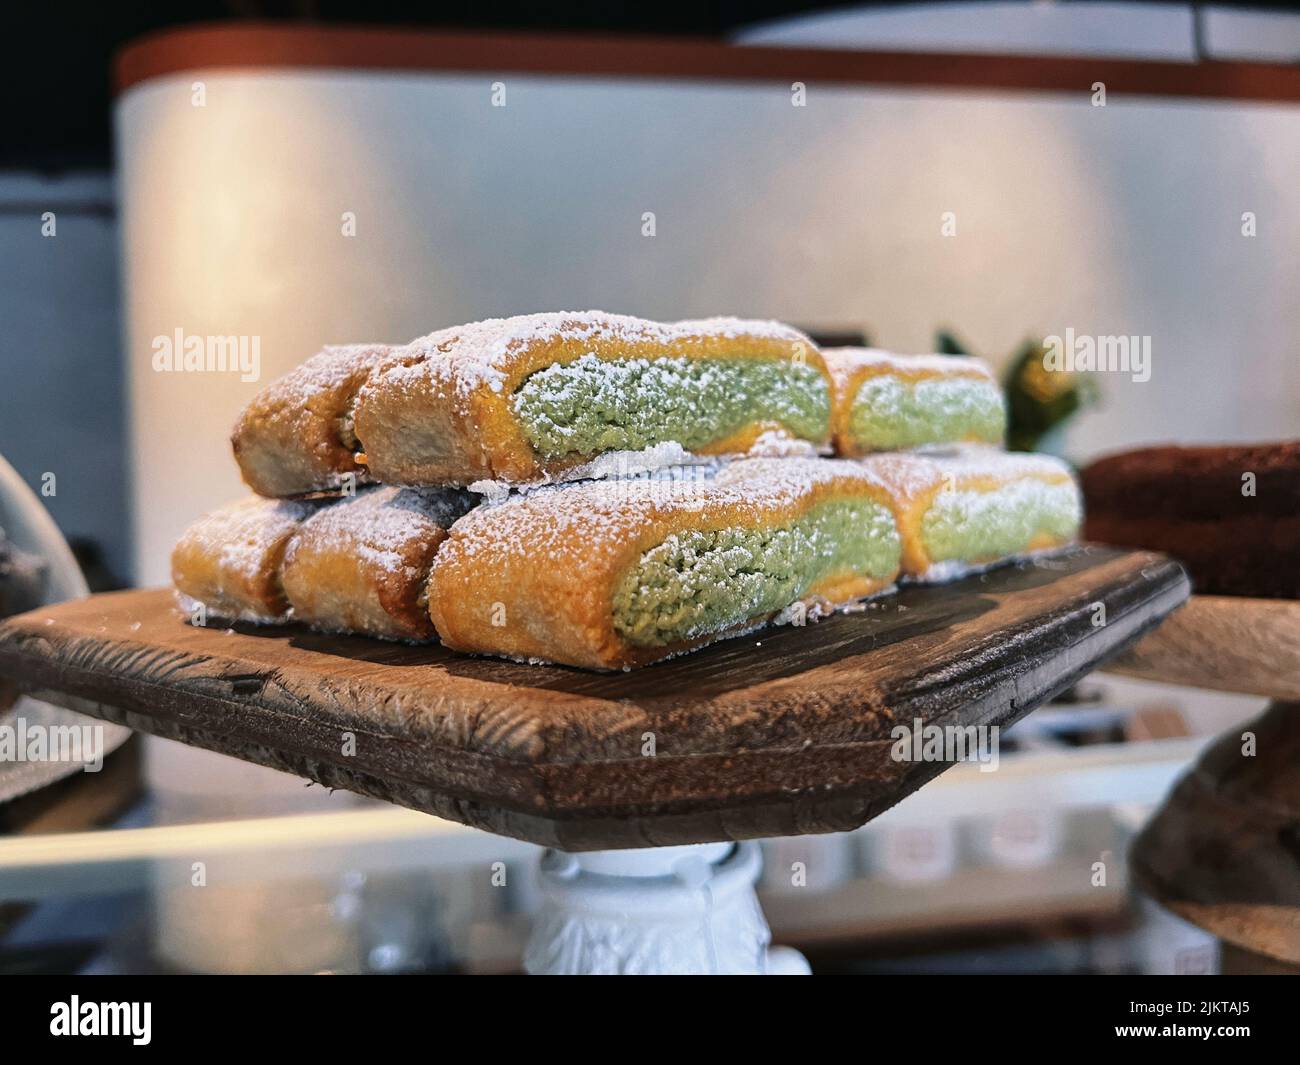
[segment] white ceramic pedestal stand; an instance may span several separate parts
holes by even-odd
[[[523,962],[531,974],[767,974],[800,975],[811,971],[802,955],[790,948],[769,948],[770,933],[753,890],[762,865],[758,843],[743,842],[575,853],[547,850],[541,860],[541,885],[544,899]]]

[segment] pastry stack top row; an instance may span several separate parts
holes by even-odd
[[[404,347],[352,346],[327,349],[256,396],[239,420],[232,442],[244,479],[261,495],[230,505],[192,525],[173,553],[173,582],[191,614],[273,623],[294,620],[326,630],[408,640],[439,639],[454,650],[595,668],[640,666],[779,619],[799,624],[907,580],[936,581],[1071,541],[1080,521],[1079,492],[1069,471],[1054,459],[999,451],[1005,421],[1002,394],[987,367],[975,359],[894,355],[863,349],[820,350],[806,335],[778,323],[717,319],[668,324],[592,312],[523,316],[442,330]]]
[[[782,323],[725,318],[665,323],[597,312],[527,315],[448,328],[401,347],[358,345],[327,348],[262,392],[244,411],[232,436],[233,448],[246,483],[261,496],[284,497],[336,489],[351,480],[407,485],[463,486],[489,481],[522,486],[559,479],[581,479],[603,454],[661,448],[664,459],[739,455],[801,443],[808,451],[850,456],[961,440],[1000,444],[1006,424],[1001,390],[984,362],[967,357],[901,356],[861,348],[819,349],[806,335]]]

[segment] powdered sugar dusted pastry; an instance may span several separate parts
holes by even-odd
[[[1047,455],[1002,452],[988,447],[968,446],[937,454],[886,453],[857,460],[889,485],[903,546],[902,567],[905,576],[930,581],[953,579],[969,571],[1071,542],[1077,535],[1082,515],[1079,489],[1067,465]]]
[[[649,663],[758,626],[797,603],[815,607],[845,603],[891,587],[899,570],[900,546],[885,483],[866,467],[827,459],[742,459],[707,479],[608,481],[542,488],[471,512],[455,524],[435,559],[430,582],[430,615],[443,642],[456,650],[606,669]]]
[[[209,616],[266,623],[287,620],[289,607],[280,579],[281,565],[289,539],[303,521],[326,504],[310,501],[280,501],[249,497],[221,508],[192,523],[175,546],[171,560],[173,583],[187,612],[195,600],[203,604]]]
[[[470,507],[470,496],[455,489],[372,487],[329,506],[306,520],[290,541],[283,561],[282,582],[295,619],[326,631],[349,632],[394,639],[423,640],[435,635],[428,613],[427,588],[430,565],[452,522]]]
[[[830,383],[819,351],[806,336],[781,323],[720,318],[666,324],[594,311],[539,314],[480,322],[439,331],[412,343],[377,369],[358,394],[355,422],[368,468],[377,481],[401,484],[468,484],[480,481],[531,483],[548,480],[607,452],[643,450],[670,441],[697,455],[742,454],[760,437],[775,432],[825,446],[830,436]]]
[[[833,425],[836,453],[848,457],[931,444],[974,442],[1000,444],[1006,432],[1005,396],[986,363],[976,358],[938,355],[898,355],[867,348],[831,348],[822,352],[834,383]]]
[[[231,438],[234,453],[248,487],[263,496],[282,497],[338,489],[350,473],[357,484],[364,481],[367,471],[354,460],[358,447],[352,424],[352,410],[358,390],[376,364],[391,351],[386,345],[329,346],[259,393],[243,411]]]

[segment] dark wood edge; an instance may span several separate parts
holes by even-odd
[[[418,29],[340,26],[288,26],[274,23],[242,22],[173,28],[149,34],[123,47],[114,58],[113,89],[119,95],[146,80],[187,71],[232,69],[341,68],[397,71],[514,73],[587,77],[742,81],[1005,91],[1039,91],[1075,94],[1088,100],[1097,81],[1105,84],[1108,97],[1128,95],[1300,103],[1300,67],[1277,64],[1213,61],[1195,63],[1120,59],[1014,55],[887,52],[740,46],[713,39],[571,34],[453,32]]]

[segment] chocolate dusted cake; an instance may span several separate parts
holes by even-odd
[[[1198,593],[1269,598],[1300,598],[1300,440],[1277,443],[1207,447],[1153,447],[1107,456],[1087,466],[1080,475],[1086,503],[1085,536],[1090,540],[1121,546],[1163,551],[1184,562]]]

